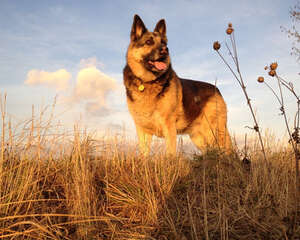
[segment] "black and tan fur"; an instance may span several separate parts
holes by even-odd
[[[151,140],[153,135],[166,138],[167,154],[176,155],[176,134],[189,134],[190,138],[199,149],[203,151],[208,146],[215,147],[219,147],[229,152],[231,146],[231,141],[226,127],[227,117],[227,112],[226,105],[219,91],[215,86],[208,83],[179,78],[173,70],[171,64],[167,46],[166,25],[163,19],[158,22],[153,32],[148,31],[139,16],[135,14],[131,32],[131,39],[127,54],[127,64],[123,70],[124,83],[126,90],[128,107],[135,123],[139,140],[140,149],[146,154],[149,152]]]

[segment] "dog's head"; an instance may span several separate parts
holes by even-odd
[[[140,17],[135,14],[134,18],[130,37],[131,39],[127,54],[127,61],[131,69],[136,76],[140,78],[144,81],[151,81],[162,75],[163,73],[167,71],[170,65],[170,59],[167,45],[166,28],[165,20],[161,19],[157,24],[153,32],[148,31]]]

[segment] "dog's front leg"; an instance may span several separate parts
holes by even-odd
[[[139,141],[139,149],[141,153],[145,156],[148,156],[150,152],[151,143],[152,137],[152,135],[145,132],[142,128],[137,125],[136,124],[136,128]]]
[[[176,156],[176,136],[177,134],[176,129],[175,122],[171,121],[173,122],[169,122],[164,129],[164,135],[166,140],[166,144],[167,150],[166,152],[168,156]]]

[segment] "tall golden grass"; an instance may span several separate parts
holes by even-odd
[[[115,137],[110,139],[94,140],[92,136],[76,127],[72,133],[65,133],[55,123],[51,114],[47,114],[43,111],[36,117],[33,110],[32,118],[22,125],[15,126],[8,118],[6,110],[6,96],[1,96],[1,145],[0,168],[0,239],[111,239],[115,240],[134,239],[184,240],[217,239],[300,239],[300,220],[296,205],[297,195],[293,162],[293,153],[289,147],[278,148],[268,142],[266,152],[271,168],[267,169],[262,160],[263,156],[256,142],[248,152],[251,163],[240,161],[237,152],[228,157],[213,149],[208,149],[204,155],[194,155],[193,160],[181,153],[177,158],[168,158],[160,153],[156,153],[147,158],[140,157],[135,148],[123,148],[127,143],[125,138]]]

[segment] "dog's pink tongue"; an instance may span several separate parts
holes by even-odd
[[[156,61],[154,63],[155,68],[157,68],[159,70],[164,70],[168,67],[167,66],[164,62]]]

